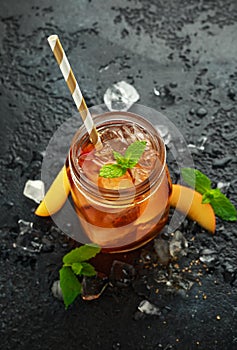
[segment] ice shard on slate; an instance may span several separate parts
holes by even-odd
[[[104,101],[107,107],[110,111],[116,110],[127,111],[134,103],[138,101],[140,97],[138,93],[135,88],[131,85],[124,81],[121,81],[114,84],[106,90],[105,94],[104,95]]]
[[[45,192],[44,185],[43,181],[39,180],[28,180],[25,185],[23,193],[26,197],[31,199],[35,201],[36,203],[40,203],[44,197]]]

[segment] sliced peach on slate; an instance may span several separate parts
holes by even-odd
[[[59,173],[53,182],[46,194],[44,198],[40,204],[37,208],[35,212],[36,215],[41,216],[48,216],[52,215],[61,209],[66,201],[70,191],[70,184],[67,175],[66,167],[64,166]]]
[[[198,192],[190,188],[176,184],[172,184],[172,193],[170,201],[170,205],[189,217],[192,220],[197,222],[201,226],[205,229],[213,233],[215,232],[216,222],[215,214],[211,205],[209,204],[202,204],[202,195]]]

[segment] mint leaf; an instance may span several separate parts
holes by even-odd
[[[130,166],[130,161],[121,155],[119,152],[113,151],[114,157],[117,162],[118,165],[125,169],[129,168]]]
[[[73,271],[76,275],[80,275],[83,268],[82,263],[78,262],[76,262],[72,264],[71,267]]]
[[[194,188],[195,188],[195,190],[202,194],[211,189],[211,181],[208,177],[198,170],[197,169],[189,168],[182,168],[181,170],[181,174],[184,181],[190,186]]]
[[[99,174],[100,177],[109,178],[114,178],[123,176],[126,173],[127,169],[130,169],[134,167],[138,162],[140,158],[146,147],[146,141],[135,141],[135,142],[128,146],[124,156],[118,152],[113,150],[113,154],[117,164],[107,164],[101,167]]]
[[[82,291],[82,287],[80,283],[75,275],[72,271],[70,267],[64,267],[59,270],[60,277],[60,288],[61,286],[64,302],[66,309],[67,309],[69,305],[73,303],[73,302],[76,298],[81,292]]]
[[[138,162],[146,147],[146,141],[135,141],[135,142],[128,146],[128,147],[125,153],[125,157],[128,163],[128,168],[131,168],[135,166]]]
[[[212,197],[213,197],[210,193],[210,191],[209,191],[205,193],[204,193],[202,197],[202,204],[206,204],[210,203]]]
[[[95,256],[96,254],[100,252],[100,248],[98,245],[94,244],[85,244],[85,245],[78,248],[76,248],[67,254],[63,257],[63,263],[66,264],[72,264],[74,263],[83,261],[88,260]]]
[[[216,215],[220,217],[221,219],[229,221],[236,221],[237,219],[237,212],[235,207],[234,206],[226,196],[218,189],[212,189],[208,191],[203,195],[203,203],[210,203]]]
[[[210,203],[216,215],[220,217],[221,219],[229,221],[237,221],[237,212],[235,207],[230,201],[218,188],[214,189],[211,188],[211,180],[205,175],[197,169],[189,168],[184,168],[180,171],[185,182],[192,187],[197,191],[203,195],[202,199],[202,203],[205,204]]]
[[[64,256],[63,259],[64,266],[60,269],[59,273],[60,277],[60,284],[62,291],[64,302],[66,309],[67,309],[69,305],[73,303],[77,296],[82,293],[82,288],[81,284],[76,276],[76,275],[95,276],[96,272],[93,266],[85,261],[90,259],[100,252],[101,248],[97,245],[92,243],[80,247],[73,250]]]
[[[124,162],[125,158],[122,156],[124,155],[122,155],[118,152],[117,151],[113,151],[113,153],[114,157],[117,162],[117,164],[122,165]]]
[[[118,164],[109,164],[102,166],[100,170],[99,176],[101,177],[108,178],[114,178],[123,176],[126,172],[126,167],[123,167]]]
[[[81,274],[85,276],[92,276],[96,275],[96,271],[94,267],[89,263],[85,262],[83,262],[81,263],[82,267]]]
[[[203,194],[202,201],[203,204],[211,203],[211,202],[213,199],[218,197],[219,195],[219,193],[221,193],[219,189],[211,189],[209,190],[208,190]]]

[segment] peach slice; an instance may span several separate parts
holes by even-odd
[[[124,175],[116,178],[110,178],[98,177],[98,186],[105,189],[109,189],[116,190],[125,189],[129,188],[134,187],[132,180],[128,173],[126,172]]]
[[[190,188],[176,184],[172,184],[172,193],[170,201],[170,205],[189,217],[191,219],[196,222],[205,229],[213,233],[215,232],[216,222],[215,214],[211,205],[209,204],[202,204],[202,195],[198,192]]]
[[[67,175],[67,173],[65,165],[63,167],[53,182],[46,194],[44,198],[35,211],[35,214],[39,216],[48,216],[52,215],[61,209],[62,207],[66,201],[70,191],[70,184]]]

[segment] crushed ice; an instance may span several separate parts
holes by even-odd
[[[188,242],[187,241],[183,234],[179,231],[177,230],[174,234],[170,242],[169,247],[170,255],[174,258],[175,258],[179,256],[183,256],[187,255]]]
[[[32,227],[33,229],[33,222],[29,222],[22,219],[18,220],[19,231],[20,235],[23,235],[28,232],[31,231]]]
[[[172,138],[168,128],[166,125],[158,124],[160,125],[156,124],[158,125],[155,125],[155,127],[164,141],[165,144],[168,145],[170,143],[171,139]]]
[[[156,253],[159,263],[164,267],[160,267],[154,271],[153,277],[155,282],[159,284],[165,285],[168,291],[172,292],[177,291],[188,291],[193,286],[192,276],[186,276],[184,272],[179,267],[179,265],[176,266],[174,263],[179,258],[187,255],[188,251],[188,242],[180,230],[174,232],[169,240],[164,239],[159,237],[154,242],[154,249]]]
[[[44,197],[45,191],[44,185],[43,181],[39,180],[28,180],[25,185],[23,193],[26,197],[31,199],[35,201],[36,203],[40,203]]]
[[[186,256],[187,254],[188,243],[181,231],[178,230],[174,232],[172,237],[169,242],[166,240],[159,238],[155,239],[154,242],[154,248],[158,258],[159,262],[164,265],[168,264],[171,258],[177,258],[182,256]]]
[[[154,240],[154,249],[157,255],[159,262],[163,265],[167,265],[169,262],[171,257],[170,255],[169,246],[169,242],[166,240],[164,240],[159,238]]]
[[[154,315],[158,316],[161,315],[161,312],[159,308],[153,304],[151,303],[147,300],[142,300],[139,305],[138,308],[139,311],[147,315]]]
[[[63,300],[63,296],[61,286],[60,287],[60,282],[61,281],[58,280],[54,281],[54,282],[51,288],[51,289],[53,296],[59,300]]]
[[[202,136],[197,140],[197,144],[196,145],[194,144],[188,144],[188,148],[192,150],[198,149],[197,150],[203,151],[205,150],[205,146],[208,139],[206,136]]]
[[[135,268],[131,265],[121,261],[115,260],[114,259],[111,269],[110,278],[112,282],[112,284],[115,284],[121,286],[128,286],[134,278],[136,273]]]
[[[84,276],[82,282],[82,299],[85,300],[94,300],[98,298],[99,298],[106,288],[108,284],[108,279],[106,275],[100,272],[98,272],[96,276],[88,277],[89,276]]]
[[[42,250],[43,244],[38,241],[38,237],[34,235],[33,226],[33,222],[29,222],[22,219],[21,218],[18,222],[19,230],[19,234],[16,240],[17,241],[13,243],[13,247],[16,248],[20,249],[26,253],[35,254],[33,253],[38,253]]]
[[[116,110],[127,111],[135,102],[139,100],[140,97],[136,89],[131,85],[124,81],[121,81],[114,84],[106,90],[106,91],[104,95],[104,102],[109,110],[111,111]]]
[[[202,263],[206,264],[209,264],[216,261],[217,257],[217,252],[211,249],[205,248],[207,249],[203,249],[200,255],[199,259]]]

